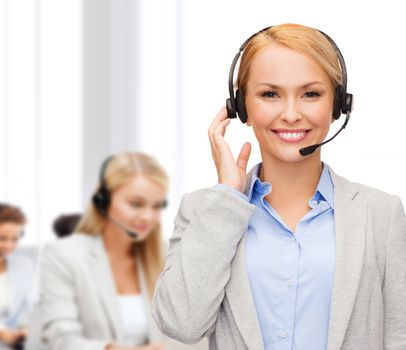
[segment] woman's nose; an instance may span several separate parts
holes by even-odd
[[[153,221],[155,216],[154,209],[152,208],[145,208],[142,212],[141,216],[143,220],[149,222]]]
[[[281,115],[281,119],[285,121],[290,124],[293,124],[298,121],[302,119],[302,117],[299,111],[296,101],[292,100],[288,100],[286,104],[284,109]]]

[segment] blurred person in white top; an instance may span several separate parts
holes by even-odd
[[[162,209],[165,205],[168,179],[166,174],[159,164],[150,156],[140,153],[124,153],[107,158],[101,167],[99,183],[87,210],[83,215],[73,234],[50,243],[43,249],[41,269],[41,288],[40,303],[41,333],[50,350],[164,350],[164,338],[155,325],[150,314],[150,303],[156,280],[163,266],[160,225]]]
[[[34,275],[33,265],[29,260],[22,256],[14,253],[17,247],[27,220],[23,212],[17,207],[7,204],[0,204],[0,349],[12,349],[19,348],[23,343],[26,337],[26,324],[28,313],[32,306],[31,299],[32,284]]]

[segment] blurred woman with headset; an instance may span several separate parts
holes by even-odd
[[[88,209],[82,217],[74,233],[68,237],[53,242],[44,248],[42,257],[41,280],[40,313],[42,321],[42,335],[50,350],[158,350],[163,349],[162,335],[155,326],[150,315],[149,307],[155,283],[163,264],[160,227],[161,211],[165,207],[168,178],[161,166],[150,156],[140,153],[125,153],[108,158],[102,165],[99,186]]]
[[[267,350],[287,349],[336,350],[401,350],[406,348],[406,217],[399,198],[366,186],[351,182],[333,172],[329,166],[321,161],[321,146],[333,122],[345,113],[346,119],[339,132],[347,125],[352,107],[352,95],[347,93],[347,78],[344,60],[336,44],[325,33],[301,25],[285,24],[264,29],[251,37],[242,45],[232,64],[229,80],[230,98],[209,127],[209,138],[218,176],[218,185],[185,195],[181,203],[164,269],[157,283],[152,311],[159,328],[170,337],[191,343],[208,336],[210,349]],[[230,118],[238,116],[254,130],[263,161],[246,174],[251,145],[244,144],[236,162],[224,137]],[[242,52],[236,91],[233,86],[234,69]]]
[[[20,255],[13,254],[22,235],[23,230],[26,223],[26,218],[23,212],[17,207],[7,204],[0,204],[0,349],[16,349],[20,347],[26,338],[26,326],[28,314],[32,305],[32,291],[34,276],[34,271],[33,264],[27,259]]]

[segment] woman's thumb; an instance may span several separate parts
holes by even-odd
[[[242,147],[237,160],[237,166],[242,170],[245,172],[246,172],[247,166],[251,151],[251,144],[247,142],[242,146]]]

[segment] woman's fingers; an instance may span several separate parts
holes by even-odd
[[[223,107],[216,116],[212,122],[208,130],[208,134],[212,151],[212,155],[217,169],[219,183],[225,184],[239,191],[243,189],[246,175],[245,173],[252,146],[247,142],[242,148],[239,156],[236,162],[229,146],[224,138],[227,128],[230,123],[225,106]]]
[[[223,106],[218,113],[212,122],[209,128],[209,133],[213,130],[214,130],[216,126],[219,122],[223,120],[228,119],[226,108],[226,107]]]
[[[214,131],[219,123],[224,120],[228,119],[227,114],[226,108],[224,107],[222,107],[216,116],[213,120],[209,128],[208,132],[210,137],[211,133],[212,135]]]
[[[247,142],[243,145],[237,160],[237,165],[240,169],[246,173],[247,166],[251,151],[251,144]]]
[[[220,122],[219,122],[213,131],[213,140],[216,146],[221,146],[225,144],[224,136],[226,131],[227,126],[230,124],[230,119],[227,119]]]

